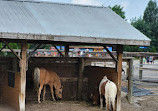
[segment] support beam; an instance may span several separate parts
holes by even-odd
[[[115,66],[117,70],[117,63],[118,61],[108,49],[108,48],[105,47],[107,46],[103,46],[104,48],[112,58],[116,63]],[[124,71],[124,69],[121,70]]]
[[[0,50],[0,52],[8,45],[5,44]]]
[[[121,84],[122,78],[121,80],[122,76],[122,60],[123,50],[123,46],[121,45],[117,45],[117,60],[118,58],[117,67],[117,74],[118,72],[117,77],[117,106],[116,111],[121,111]]]
[[[38,44],[33,50],[33,51],[28,54],[27,59],[28,60],[33,54],[36,50],[40,48],[41,44]]]
[[[77,96],[79,100],[82,99],[82,95],[83,81],[83,77],[84,63],[84,58],[79,58],[79,71],[78,84],[78,94],[77,92],[78,95]]]
[[[26,66],[27,52],[27,42],[25,41],[23,41],[21,45],[21,53],[20,68],[20,72],[21,76],[20,81],[20,87],[19,102],[19,107],[20,111],[25,111],[25,97],[26,83]]]
[[[37,49],[40,49],[38,48],[42,45],[40,44],[39,44],[36,46],[35,47],[32,52],[31,52],[27,55],[26,64],[26,72],[28,69],[28,61],[29,59]]]
[[[107,46],[103,46],[104,48],[113,59],[116,63],[117,65],[117,60],[113,55],[108,49],[108,48],[105,47]]]
[[[58,48],[53,44],[52,44],[58,52],[60,55],[60,57],[64,57],[64,56]]]
[[[65,57],[69,57],[68,52],[69,54],[69,45],[66,45],[65,48]]]
[[[6,46],[7,44],[8,47],[16,57],[20,60],[22,59],[18,56],[18,55],[9,45],[8,42],[4,41],[6,40],[1,40],[5,43]]]
[[[132,98],[133,86],[133,59],[130,59],[129,62],[129,67],[128,80],[128,101],[131,105],[132,102]]]

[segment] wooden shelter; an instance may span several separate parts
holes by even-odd
[[[69,47],[71,45],[92,45],[103,46],[114,60],[116,62],[115,77],[115,81],[117,85],[118,90],[117,97],[117,111],[121,111],[121,81],[122,63],[123,45],[133,45],[150,46],[150,39],[149,39],[116,14],[110,9],[105,7],[95,6],[78,5],[70,4],[55,3],[43,2],[19,1],[7,1],[3,0],[5,1],[0,1],[0,36],[0,40],[5,44],[1,51],[7,46],[15,55],[18,58],[20,70],[20,77],[16,76],[16,80],[19,81],[19,88],[19,92],[15,95],[19,95],[18,98],[14,98],[18,101],[17,104],[17,110],[25,111],[26,73],[28,60],[36,49],[40,48],[40,44],[51,44],[55,46],[54,44],[65,45],[65,56],[61,54],[62,57],[68,57]],[[82,81],[83,65],[84,60],[80,58],[78,88],[79,98],[82,88]],[[19,43],[21,44],[21,56],[17,55],[14,51],[9,45],[10,42]],[[34,51],[27,54],[27,43],[33,43],[38,44],[34,49]],[[117,52],[117,58],[114,57],[106,47],[107,46],[111,46],[116,48]],[[115,72],[112,69],[111,72]]]

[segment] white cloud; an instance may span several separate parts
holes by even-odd
[[[128,7],[129,3],[128,1],[123,1],[122,3],[121,1],[121,6],[125,8],[124,9]]]
[[[92,5],[102,5],[102,3],[98,0],[72,0],[72,3],[75,4],[79,4]]]

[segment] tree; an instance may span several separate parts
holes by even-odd
[[[158,41],[158,29],[157,31],[158,27],[158,11],[157,2],[155,1],[150,0],[144,12],[144,14],[143,18],[144,22],[148,25],[151,31],[151,32],[150,36],[148,36],[151,40],[151,46],[156,48],[157,52],[158,50],[158,43],[157,45]]]
[[[137,51],[146,51],[155,52],[156,50],[156,48],[155,48],[153,43],[154,39],[154,37],[152,35],[152,30],[151,30],[149,25],[141,18],[135,19],[137,18],[135,18],[131,20],[131,25],[132,25],[141,32],[145,35],[151,39],[151,44],[150,48],[149,46],[147,50],[141,49],[137,49]]]
[[[131,20],[131,25],[132,25],[145,35],[151,39],[151,44],[146,51],[154,52],[158,51],[158,29],[157,31],[158,27],[158,9],[156,1],[154,1],[150,0],[144,12],[144,14],[143,18],[139,18],[137,19],[135,18]],[[127,47],[125,47],[125,50],[128,51],[135,49],[137,51],[142,51],[144,50],[137,48],[139,47],[132,47],[132,49],[131,49]]]
[[[143,20],[150,26],[154,26],[155,22],[157,22],[158,20],[158,11],[157,2],[155,1],[150,0],[147,7],[146,8],[144,12]]]
[[[138,18],[138,19],[135,18],[131,20],[131,25],[132,25],[141,32],[145,35],[149,37],[151,36],[152,31],[150,29],[149,25],[147,24],[146,23],[142,18]]]
[[[111,8],[115,13],[119,15],[124,19],[125,19],[125,12],[123,11],[123,7],[120,6],[120,5],[116,5],[112,7],[109,6],[109,8]]]

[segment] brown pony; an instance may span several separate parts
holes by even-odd
[[[53,71],[45,68],[40,68],[36,67],[34,70],[34,76],[33,74],[34,78],[33,76],[34,80],[34,90],[36,90],[38,94],[38,102],[41,103],[40,98],[41,91],[43,88],[44,87],[43,97],[43,101],[45,101],[46,85],[50,85],[48,86],[50,87],[53,100],[54,101],[56,101],[54,95],[53,86],[55,89],[55,94],[57,99],[60,100],[62,97],[62,90],[63,86],[62,88],[61,83],[59,76]]]

